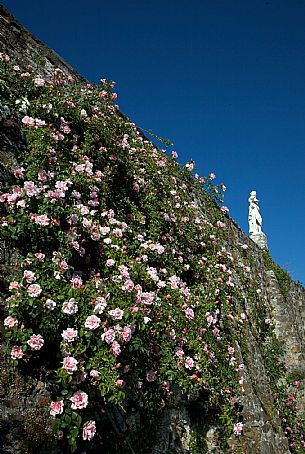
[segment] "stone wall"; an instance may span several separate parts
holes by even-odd
[[[46,76],[56,68],[59,68],[68,74],[81,81],[85,81],[85,79],[77,73],[74,69],[52,50],[28,31],[0,4],[0,51],[8,54],[15,60],[17,64],[24,65],[30,65],[35,68],[42,65],[42,71]]]

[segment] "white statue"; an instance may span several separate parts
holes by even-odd
[[[256,197],[256,191],[252,191],[250,194],[249,201],[249,213],[248,217],[249,227],[249,232],[250,236],[254,234],[261,234],[262,232],[262,219],[259,208],[258,204],[258,200]]]

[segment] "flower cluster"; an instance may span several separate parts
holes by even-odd
[[[212,199],[221,201],[224,185],[213,186],[214,174],[204,179],[192,174],[195,164],[193,160],[182,168],[175,160],[178,154],[174,152],[169,156],[143,137],[132,122],[117,114],[113,84],[103,80],[97,87],[77,85],[58,69],[47,79],[28,68],[26,78],[21,70],[13,70],[2,57],[0,69],[4,78],[14,78],[15,93],[4,100],[13,113],[12,123],[22,129],[27,142],[27,150],[18,168],[14,169],[15,185],[0,195],[1,221],[1,236],[13,238],[23,254],[23,258],[18,265],[19,277],[10,283],[5,325],[12,358],[16,364],[28,361],[51,346],[52,364],[57,361],[56,393],[48,411],[57,421],[57,429],[68,433],[71,449],[75,448],[77,437],[90,441],[96,432],[96,424],[93,419],[94,395],[100,396],[102,402],[118,403],[129,397],[141,408],[155,412],[177,396],[177,389],[186,396],[199,394],[204,389],[208,402],[228,417],[227,429],[233,430],[233,398],[241,390],[240,375],[240,327],[243,323],[236,303],[239,296],[232,276],[230,255],[220,245],[219,238],[227,226],[226,206],[221,212]],[[16,109],[26,99],[26,112]],[[242,429],[237,423],[233,431],[240,434]],[[201,206],[205,199],[206,212]]]

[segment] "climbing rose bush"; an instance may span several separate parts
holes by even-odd
[[[240,333],[243,322],[237,307],[238,295],[231,268],[232,257],[221,245],[220,238],[229,221],[226,206],[220,211],[215,202],[222,202],[224,185],[214,185],[214,173],[205,178],[193,173],[195,164],[192,160],[184,166],[178,165],[176,151],[168,154],[146,139],[135,125],[117,111],[114,83],[103,80],[95,86],[78,84],[58,68],[47,78],[30,67],[21,69],[10,65],[8,57],[0,54],[0,84],[6,116],[2,127],[21,129],[25,146],[20,152],[20,163],[13,169],[14,184],[0,195],[1,213],[1,237],[15,242],[22,256],[16,266],[16,277],[10,282],[5,323],[10,356],[16,366],[40,363],[54,372],[52,387],[53,400],[47,410],[55,420],[53,429],[63,431],[73,452],[80,440],[90,441],[99,429],[94,417],[96,410],[108,404],[132,405],[140,412],[156,416],[164,406],[174,404],[178,398],[190,399],[204,392],[207,407],[211,404],[229,432],[240,435],[242,424],[235,424],[234,399],[241,387],[244,366],[240,362]]]

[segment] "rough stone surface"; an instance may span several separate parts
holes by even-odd
[[[267,244],[267,240],[266,235],[262,232],[260,233],[253,234],[255,233],[250,234],[250,238],[262,249],[267,250],[268,248]]]
[[[225,235],[224,247],[231,255],[235,265],[243,273],[246,266],[250,267],[248,274],[257,284],[260,296],[264,302],[264,310],[274,327],[277,338],[286,348],[285,359],[288,374],[297,374],[301,381],[305,379],[305,350],[304,339],[305,317],[305,290],[290,281],[287,294],[283,293],[274,273],[266,268],[261,248],[241,231],[235,223],[228,218],[229,226]],[[54,454],[63,452],[53,444],[54,440],[44,410],[50,399],[50,391],[47,386],[47,370],[44,374],[38,371],[30,381],[27,375],[12,368],[5,358],[4,351],[5,347],[2,341],[0,352],[0,453],[13,453]],[[228,442],[230,447],[225,451],[230,453],[269,454],[289,454],[289,448],[275,407],[255,315],[256,308],[252,306],[244,292],[243,308],[245,315],[245,335],[249,352],[243,393],[238,402],[242,409],[245,434],[241,437],[232,437]],[[220,454],[224,452],[220,447],[218,438],[219,428],[202,418],[199,411],[191,411],[191,405],[178,401],[175,408],[166,410],[156,429],[157,440],[151,453],[189,453],[190,433],[195,430],[206,437],[207,453]],[[0,52],[6,52],[15,57],[17,62],[36,65],[39,60],[42,75],[47,75],[53,68],[58,67],[81,82],[85,80],[56,54],[22,27],[4,8],[0,6]],[[140,417],[136,412],[127,414],[123,409],[117,408],[102,409],[97,418],[98,424],[106,427],[120,439],[126,453],[139,453],[135,436],[141,424]],[[11,170],[16,163],[25,145],[19,131],[10,127],[8,131],[0,130],[0,192],[12,182]],[[0,289],[3,298],[6,287],[5,279],[13,273],[18,254],[9,243],[0,244]],[[4,303],[0,301],[0,337],[3,332],[2,317]],[[237,286],[242,286],[238,272],[233,279]],[[100,452],[98,446],[98,437],[90,452]],[[204,200],[197,200],[205,213]],[[123,452],[114,447],[108,453]]]
[[[0,51],[9,54],[19,65],[30,65],[35,68],[39,65],[44,75],[49,75],[55,68],[59,68],[67,74],[69,74],[80,81],[85,81],[85,79],[77,73],[74,69],[52,50],[28,31],[0,4]]]

